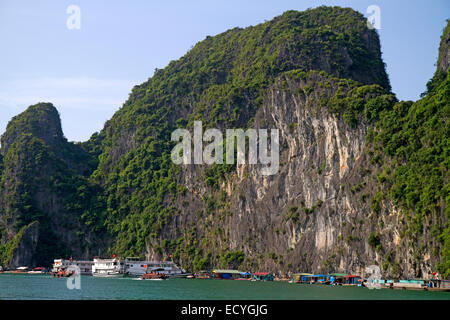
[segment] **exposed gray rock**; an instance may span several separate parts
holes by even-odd
[[[22,266],[26,266],[30,267],[35,265],[36,253],[37,245],[39,237],[39,222],[36,221],[27,226],[23,233],[22,237],[20,241],[16,250],[15,250],[9,263],[9,268],[17,268]]]

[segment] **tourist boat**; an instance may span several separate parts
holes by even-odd
[[[54,262],[52,268],[52,272],[56,273],[61,270],[64,269],[68,268],[70,266],[75,266],[79,268],[81,276],[82,275],[92,275],[92,271],[93,261],[85,260],[60,259],[54,259]]]
[[[102,277],[113,278],[122,277],[126,274],[125,261],[115,258],[110,259],[106,259],[94,258],[92,269],[92,275],[96,277]]]
[[[165,280],[169,277],[163,273],[160,272],[165,270],[161,268],[159,269],[155,269],[151,272],[146,273],[141,276],[141,279],[146,280]]]
[[[138,258],[128,257],[125,260],[125,268],[127,276],[136,277],[140,277],[145,274],[157,270],[161,270],[158,272],[170,277],[186,277],[191,274],[186,272],[185,270],[179,267],[172,261],[143,261]]]

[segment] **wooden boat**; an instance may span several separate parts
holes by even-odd
[[[142,275],[141,279],[146,280],[164,280],[168,278],[167,275],[163,274],[164,273],[151,272],[150,273],[146,273],[143,275]]]
[[[208,271],[202,270],[203,271],[196,272],[193,276],[194,279],[212,279],[214,278],[211,272],[212,271]]]
[[[164,280],[168,278],[168,274],[167,276],[164,272],[163,274],[164,269],[162,268],[148,268],[146,273],[144,273],[141,277],[142,280]]]
[[[52,276],[56,278],[64,278],[72,276],[74,273],[73,271],[69,271],[64,269],[65,270],[61,270],[57,272],[52,272]]]

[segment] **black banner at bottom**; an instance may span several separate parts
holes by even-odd
[[[127,300],[111,300],[67,301],[51,300],[42,301],[38,300],[24,301],[0,301],[0,309],[4,315],[8,311],[17,316],[23,312],[29,314],[30,310],[36,316],[51,316],[57,314],[84,317],[100,316],[105,319],[109,317],[142,315],[146,318],[153,318],[157,315],[161,315],[166,319],[188,320],[193,319],[240,319],[245,320],[249,319],[259,320],[274,319],[305,318],[315,314],[323,316],[333,316],[351,318],[398,316],[404,317],[408,315],[416,316],[423,315],[429,317],[443,315],[448,315],[450,304],[450,293],[449,300],[438,301],[416,300],[385,300],[381,301],[335,300],[290,300],[286,301],[274,300],[248,300],[244,301],[234,300],[223,301],[219,300],[141,300],[137,301]]]

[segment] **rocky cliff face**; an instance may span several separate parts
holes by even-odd
[[[17,248],[14,250],[8,266],[11,268],[16,268],[24,266],[32,266],[36,265],[37,255],[37,248],[39,237],[39,222],[36,221],[31,224],[25,228],[23,230],[19,235],[20,239]]]
[[[233,251],[242,251],[246,258],[246,267],[277,271],[280,275],[299,270],[306,272],[360,272],[367,265],[377,263],[377,252],[366,243],[369,235],[378,222],[367,202],[373,185],[369,176],[373,168],[365,152],[365,144],[368,125],[361,123],[355,128],[343,121],[341,115],[331,112],[326,103],[337,93],[339,80],[318,72],[312,72],[299,81],[289,73],[283,76],[268,90],[263,107],[255,114],[255,129],[266,128],[278,128],[280,132],[280,167],[278,173],[272,176],[261,176],[260,165],[240,165],[220,187],[221,191],[214,191],[203,184],[202,170],[194,166],[184,166],[180,182],[187,187],[188,193],[177,202],[184,205],[179,216],[166,227],[161,239],[183,235],[181,231],[193,230],[197,241],[210,250],[212,256],[218,256],[224,248]],[[211,191],[224,199],[209,213],[207,200]],[[341,92],[348,92],[351,86],[343,86]],[[150,245],[150,257],[155,255]],[[358,194],[354,192],[354,186],[358,186]],[[365,194],[365,200],[361,200],[361,194]],[[326,88],[320,85],[326,83]]]
[[[437,70],[446,73],[450,64],[450,24],[447,24],[447,25],[441,37],[441,40],[439,50],[439,55],[437,63]]]

